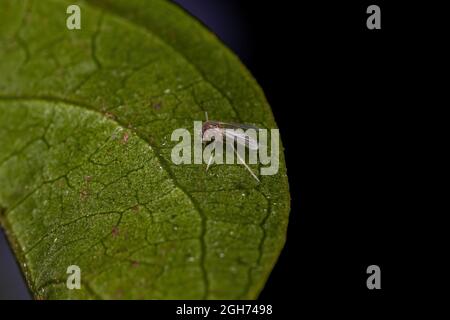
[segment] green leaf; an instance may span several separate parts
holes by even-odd
[[[233,54],[199,23],[173,4],[161,0],[143,1],[134,0],[77,2],[81,8],[81,30],[66,29],[67,6],[74,1],[2,1],[0,33],[0,193],[1,221],[21,265],[32,293],[38,299],[76,299],[83,298],[124,299],[252,299],[258,296],[284,244],[289,212],[289,195],[286,171],[282,153],[278,175],[262,176],[258,184],[242,165],[213,165],[207,173],[204,165],[174,165],[171,161],[171,132],[178,127],[192,129],[194,120],[204,120],[205,110],[215,120],[257,124],[264,128],[276,128],[270,108],[256,82]],[[81,270],[81,289],[68,290],[66,286],[69,265],[78,265]]]

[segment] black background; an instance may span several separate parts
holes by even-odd
[[[312,3],[277,2],[258,5],[258,11],[250,4],[244,9],[251,28],[252,55],[247,64],[265,92],[279,126],[285,150],[292,201],[292,207],[286,245],[260,297],[264,301],[287,301],[291,309],[337,305],[353,309],[359,306],[373,311],[396,305],[412,296],[436,292],[423,290],[423,285],[439,272],[436,268],[428,274],[422,266],[433,262],[419,257],[422,249],[431,250],[426,245],[425,215],[431,211],[430,204],[420,208],[427,184],[419,182],[422,169],[429,170],[423,159],[427,153],[419,151],[425,138],[426,113],[442,102],[434,101],[435,94],[428,91],[443,66],[439,59],[446,51],[436,47],[446,39],[441,26],[446,20],[440,16],[445,8],[432,3],[372,1],[319,1]],[[366,286],[366,268],[373,263],[381,268],[381,290],[368,290]],[[367,6],[375,4],[381,7],[381,30],[367,30]],[[418,217],[421,226],[413,225]]]
[[[353,309],[358,306],[371,310],[381,310],[385,307],[397,305],[413,296],[422,296],[436,291],[423,289],[439,271],[425,272],[425,265],[434,266],[430,258],[421,257],[422,251],[432,252],[425,242],[429,237],[425,226],[427,213],[432,211],[429,202],[423,201],[428,184],[421,180],[421,170],[429,171],[424,159],[430,154],[420,149],[427,144],[427,113],[442,103],[438,101],[439,87],[435,73],[440,73],[443,67],[440,58],[446,55],[442,45],[447,37],[442,26],[447,20],[440,15],[445,12],[444,8],[431,2],[423,3],[396,1],[319,1],[312,3],[279,1],[259,3],[256,9],[253,2],[241,7],[251,31],[249,38],[251,57],[243,60],[262,87],[273,110],[284,144],[292,202],[286,245],[260,297],[264,301],[287,301],[291,309],[337,305]],[[381,7],[381,30],[367,30],[367,6],[375,4]],[[367,290],[367,267],[373,263],[381,268],[381,290]]]
[[[260,298],[264,300],[286,300],[306,303],[343,301],[379,305],[396,286],[395,274],[399,266],[395,260],[396,217],[401,213],[397,204],[400,200],[395,184],[399,174],[396,170],[396,128],[402,106],[394,104],[397,89],[392,76],[400,70],[393,68],[397,56],[404,50],[400,45],[402,32],[394,21],[397,9],[378,2],[382,12],[382,30],[370,30],[366,29],[366,7],[372,3],[346,3],[340,1],[311,4],[266,3],[255,10],[253,6],[245,8],[251,27],[252,57],[247,65],[263,88],[272,107],[284,143],[292,201],[292,206],[286,246]],[[366,268],[372,264],[380,266],[382,273],[382,290],[378,292],[368,290],[366,286]]]

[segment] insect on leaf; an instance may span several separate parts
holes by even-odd
[[[289,191],[282,151],[279,173],[260,177],[260,184],[240,165],[214,165],[206,172],[205,165],[174,165],[171,160],[171,133],[178,128],[192,129],[194,120],[202,120],[206,110],[214,118],[224,122],[253,123],[262,128],[276,128],[270,108],[256,82],[233,54],[210,32],[180,8],[170,2],[157,0],[77,1],[81,9],[81,29],[70,30],[66,28],[67,8],[74,1],[54,0],[25,1],[3,0],[0,12],[0,182],[1,222],[16,255],[30,289],[36,299],[252,299],[260,293],[284,245],[289,211]],[[67,289],[68,267],[79,266],[81,289]],[[258,165],[251,165],[253,171],[258,172]]]

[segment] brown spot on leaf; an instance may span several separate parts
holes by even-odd
[[[125,145],[127,143],[129,139],[129,135],[128,132],[125,132],[122,139],[122,141]]]
[[[138,267],[139,266],[139,262],[137,261],[132,261],[131,263],[132,267]]]
[[[157,111],[161,109],[162,107],[162,102],[155,102],[157,103],[153,103],[152,108],[153,106],[153,109]]]
[[[119,228],[115,226],[115,227],[112,228],[112,236],[115,237],[119,236]]]

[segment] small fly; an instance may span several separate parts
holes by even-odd
[[[212,136],[222,136],[222,140],[229,144],[232,148],[238,159],[246,168],[255,179],[259,182],[261,181],[259,179],[245,162],[236,150],[234,146],[234,140],[238,144],[242,145],[252,150],[258,150],[259,146],[257,141],[253,138],[243,132],[232,130],[225,130],[228,129],[253,129],[258,130],[259,128],[249,125],[242,124],[230,123],[208,120],[208,115],[205,111],[206,121],[202,126],[202,142],[206,143],[211,141],[210,137],[204,134],[206,131],[210,132]],[[213,158],[211,154],[208,162],[206,170],[208,170]]]

